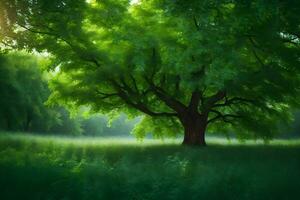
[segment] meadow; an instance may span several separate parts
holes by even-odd
[[[253,200],[300,199],[300,140],[275,140],[267,144],[260,142],[247,141],[243,143],[233,140],[229,142],[225,139],[215,138],[208,138],[208,147],[182,147],[179,140],[169,140],[161,141],[147,139],[142,142],[133,139],[115,138],[77,138],[1,133],[0,138],[0,199],[4,200],[25,199],[61,200],[88,199],[94,200],[99,199],[135,199],[139,200],[162,199],[249,199]]]

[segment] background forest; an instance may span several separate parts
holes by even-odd
[[[111,123],[109,118],[100,114],[87,114],[88,108],[82,108],[73,114],[64,107],[56,105],[47,105],[47,100],[50,94],[50,91],[48,83],[49,79],[56,72],[46,72],[42,70],[48,63],[46,59],[39,55],[32,55],[22,52],[16,52],[12,53],[4,53],[0,54],[0,91],[1,95],[0,102],[0,129],[6,131],[32,132],[39,134],[56,134],[74,136],[78,135],[93,136],[129,136],[134,125],[139,119],[128,120],[125,115],[114,118]]]

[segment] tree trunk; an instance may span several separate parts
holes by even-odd
[[[31,119],[27,119],[24,126],[24,130],[25,132],[29,132],[30,131]]]
[[[10,131],[12,129],[11,122],[10,118],[8,117],[6,118],[7,126],[7,130]]]
[[[24,130],[25,132],[29,132],[30,130],[30,128],[32,120],[31,116],[28,112],[27,115],[27,116],[24,126]]]
[[[182,144],[185,145],[202,146],[206,146],[205,137],[205,132],[207,125],[207,116],[204,116],[197,113],[198,114],[190,115],[190,114],[185,116],[181,121],[184,128],[184,139]]]

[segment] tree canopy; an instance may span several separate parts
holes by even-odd
[[[299,106],[300,18],[300,2],[295,0],[280,1],[276,0],[269,1],[259,0],[250,1],[238,0],[205,0],[201,1],[169,0],[142,0],[134,3],[127,0],[55,0],[51,1],[43,0],[2,0],[0,4],[0,38],[6,49],[10,48],[49,53],[53,61],[49,69],[58,72],[51,82],[52,94],[49,101],[62,103],[72,106],[89,105],[96,111],[113,114],[123,112],[131,116],[145,114],[140,126],[135,128],[136,135],[142,137],[146,131],[162,136],[170,136],[184,130],[184,144],[205,144],[204,135],[207,128],[214,130],[234,130],[241,137],[270,138],[277,132],[279,123],[285,123],[291,121],[290,110]]]

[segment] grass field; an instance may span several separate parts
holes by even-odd
[[[240,144],[234,140],[229,143],[222,139],[212,138],[208,140],[208,147],[203,148],[181,147],[178,140],[156,141],[147,139],[142,143],[131,139],[71,138],[64,138],[15,134],[11,135],[0,133],[0,200],[27,199],[33,200],[86,199],[96,200],[117,199],[157,200],[164,199],[215,199],[222,200],[226,199],[235,200],[247,199],[256,200],[260,199],[268,200],[300,199],[300,140],[291,141],[277,140],[265,145],[260,142],[247,142]]]

